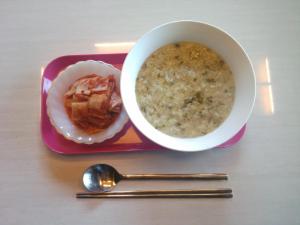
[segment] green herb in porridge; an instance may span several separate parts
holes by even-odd
[[[229,67],[217,53],[203,45],[191,42],[181,42],[164,46],[155,51],[144,63],[138,75],[136,83],[136,91],[137,101],[142,112],[146,119],[157,129],[172,136],[187,137],[192,137],[204,135],[216,129],[228,116],[233,105],[235,88],[233,75]]]

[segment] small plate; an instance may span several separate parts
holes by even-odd
[[[152,142],[144,136],[134,127],[130,121],[124,126],[123,130],[112,138],[101,143],[89,145],[75,143],[66,139],[61,135],[56,132],[55,128],[51,124],[47,112],[46,104],[47,94],[52,82],[59,73],[68,66],[79,61],[94,60],[103,61],[107,63],[112,64],[117,68],[121,69],[127,53],[122,53],[120,54],[104,54],[82,55],[69,55],[60,57],[55,59],[47,65],[42,76],[41,83],[41,133],[43,141],[48,148],[54,152],[68,155],[85,154],[89,154],[105,152],[139,151],[150,150],[167,150],[165,148]],[[246,124],[235,136],[218,147],[219,148],[227,148],[238,142],[243,137],[245,130]]]

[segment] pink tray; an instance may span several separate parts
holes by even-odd
[[[89,145],[79,144],[73,142],[65,139],[64,137],[57,133],[50,123],[46,110],[46,101],[48,90],[51,85],[51,82],[55,79],[59,72],[68,66],[79,61],[88,60],[99,60],[113,65],[120,69],[121,68],[127,54],[123,53],[121,54],[106,54],[84,55],[70,55],[57,58],[48,64],[44,71],[41,81],[41,129],[42,139],[49,149],[57,153],[72,155],[73,154],[88,154],[104,152],[136,151],[151,150],[165,150],[167,149],[154,143],[141,134],[132,124],[130,120],[126,125],[122,131],[114,137],[101,143]],[[246,124],[235,136],[217,148],[223,148],[231,146],[239,141],[245,132]]]

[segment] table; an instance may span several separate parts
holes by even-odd
[[[41,225],[54,224],[66,225],[71,224],[200,224],[245,224],[299,224],[300,194],[300,107],[299,103],[300,89],[299,67],[300,63],[300,1],[200,1],[196,0],[186,1],[155,0],[151,1],[79,1],[39,1],[35,0],[23,1],[0,1],[0,65],[1,71],[0,94],[0,141],[1,145],[0,168],[0,224],[6,225],[19,224]],[[212,150],[194,153],[185,153],[170,151],[157,151],[122,153],[110,153],[81,156],[64,156],[50,152],[42,142],[39,129],[40,109],[40,84],[41,70],[53,59],[61,55],[92,53],[101,53],[96,43],[119,42],[134,42],[144,33],[153,27],[162,23],[182,19],[189,19],[203,21],[219,26],[235,37],[247,51],[253,63],[257,79],[257,100],[244,137],[237,145],[224,150]],[[121,182],[117,190],[164,188],[191,188],[233,187],[234,199],[181,199],[81,200],[75,199],[75,192],[82,191],[81,180],[82,171],[90,165],[99,162],[115,165],[123,173],[138,172],[144,173],[165,172],[228,172],[231,180],[224,182]]]

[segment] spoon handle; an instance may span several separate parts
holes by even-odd
[[[130,174],[122,175],[122,178],[127,179],[152,179],[163,180],[161,179],[170,180],[226,180],[228,179],[228,175],[224,173],[197,173],[195,174]]]

